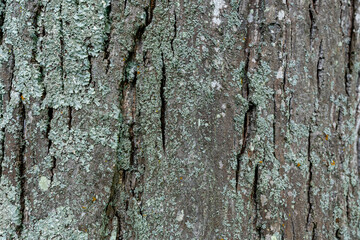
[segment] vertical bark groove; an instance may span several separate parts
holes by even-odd
[[[112,1],[110,0],[108,5],[105,9],[105,24],[106,36],[104,42],[104,59],[108,61],[107,62],[105,72],[107,74],[109,70],[110,64],[110,47],[112,28],[113,28],[111,16],[112,8]],[[125,2],[125,7],[126,5],[126,0]]]
[[[347,65],[345,71],[345,89],[348,96],[350,96],[349,88],[351,87],[352,75],[352,63],[353,47],[355,34],[356,34],[354,30],[355,28],[355,11],[356,13],[355,5],[355,1],[357,0],[351,0],[350,19],[350,28],[349,37],[350,39],[348,45]]]
[[[176,12],[174,9],[174,23],[173,25],[174,29],[174,33],[173,37],[170,42],[171,44],[171,48],[174,56],[175,52],[174,54],[174,48],[173,44],[175,39],[176,39],[177,35],[177,19]]]
[[[307,158],[309,166],[308,173],[309,175],[307,183],[307,197],[308,207],[307,222],[306,227],[309,228],[309,225],[311,221],[312,213],[313,210],[312,205],[311,193],[312,189],[312,185],[313,165],[311,159],[311,140],[312,134],[311,127],[309,127],[308,139],[307,146]]]
[[[162,139],[162,143],[164,154],[166,154],[166,137],[165,133],[166,129],[166,121],[165,117],[166,111],[166,100],[165,96],[166,78],[166,67],[165,65],[163,53],[161,54],[162,58],[162,76],[160,89],[161,107],[161,127]]]
[[[64,39],[64,30],[63,26],[62,9],[62,2],[60,5],[59,15],[60,19],[60,31],[59,35],[60,47],[60,65],[61,73],[62,89],[63,93],[65,93],[64,84],[64,80],[65,82],[66,75],[64,67],[65,46]]]
[[[20,128],[19,151],[19,155],[18,160],[16,163],[18,170],[17,169],[18,173],[17,179],[18,177],[19,193],[19,201],[20,207],[19,205],[20,223],[16,229],[19,238],[20,238],[24,227],[24,221],[25,213],[24,215],[25,207],[25,170],[26,172],[25,165],[25,158],[24,160],[25,148],[26,144],[25,143],[25,127],[26,121],[25,123],[26,117],[25,106],[23,102],[21,100],[20,105],[19,118]]]
[[[255,212],[254,215],[254,220],[253,225],[254,223],[254,230],[255,228],[259,236],[259,239],[261,239],[261,227],[258,226],[258,206],[259,208],[258,199],[258,194],[257,196],[258,191],[259,173],[259,165],[257,164],[255,168],[253,186],[252,193],[251,195]]]
[[[310,25],[310,49],[314,48],[313,47],[313,43],[315,38],[315,31],[317,30],[316,21],[315,11],[311,3],[309,6]]]
[[[6,10],[6,0],[1,0],[0,3],[1,4],[3,9],[0,14],[0,42],[2,45],[4,35],[3,26],[5,20]]]
[[[321,90],[323,86],[324,78],[324,73],[323,75],[324,69],[324,62],[325,60],[323,48],[323,40],[320,41],[319,52],[317,66],[317,74],[316,76],[317,80],[317,84],[318,94],[321,94]]]
[[[68,109],[68,129],[71,130],[72,128],[72,119],[73,121],[72,117],[73,111],[73,107],[69,106]]]

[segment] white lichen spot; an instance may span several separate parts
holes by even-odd
[[[223,117],[224,117],[227,115],[223,112],[219,114]]]
[[[283,79],[284,77],[284,72],[283,67],[280,67],[277,73],[277,77],[276,75],[277,79]]]
[[[271,240],[277,240],[277,238],[274,234],[272,237],[271,235]]]
[[[221,108],[224,110],[226,109],[226,104],[222,104]]]
[[[222,169],[223,168],[223,164],[221,160],[219,163],[219,168]]]
[[[39,180],[39,188],[43,191],[47,191],[50,186],[50,180],[45,177],[46,176],[41,176]]]
[[[267,199],[265,195],[261,195],[260,198],[262,207],[263,206],[264,206],[268,200]]]
[[[285,12],[282,10],[281,9],[278,13],[278,18],[280,21],[284,19],[285,15]]]
[[[214,24],[219,25],[221,24],[220,13],[220,11],[221,9],[226,7],[225,1],[223,0],[212,0],[212,4],[214,5],[213,17],[212,20]]]
[[[223,87],[218,83],[220,82],[214,81],[212,82],[211,83],[211,87],[213,88],[217,88],[215,89],[219,90]]]
[[[183,220],[184,216],[184,210],[180,210],[182,211],[178,211],[176,218],[177,221],[180,222]]]
[[[360,21],[360,14],[356,14],[355,19],[358,24]]]
[[[251,9],[247,19],[249,23],[253,22],[254,18],[253,14],[255,12],[253,11],[255,10]]]

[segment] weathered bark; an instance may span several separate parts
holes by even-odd
[[[360,45],[359,32],[360,17],[359,0],[320,1],[228,0],[197,1],[179,0],[17,0],[1,0],[0,17],[1,116],[0,135],[0,238],[8,239],[360,239],[359,152],[358,134],[360,125],[359,112]]]

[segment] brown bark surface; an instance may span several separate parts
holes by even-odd
[[[305,239],[360,239],[359,157],[358,157],[360,53],[359,31],[360,17],[359,0],[280,0],[103,0],[2,0],[0,4],[0,90],[2,107],[0,111],[0,239]]]

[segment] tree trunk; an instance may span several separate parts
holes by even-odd
[[[307,239],[360,239],[359,161],[357,143],[360,121],[358,116],[360,63],[360,17],[359,0],[242,0],[223,0],[199,1],[177,0],[1,0],[0,31],[1,124],[0,129],[0,239]]]

